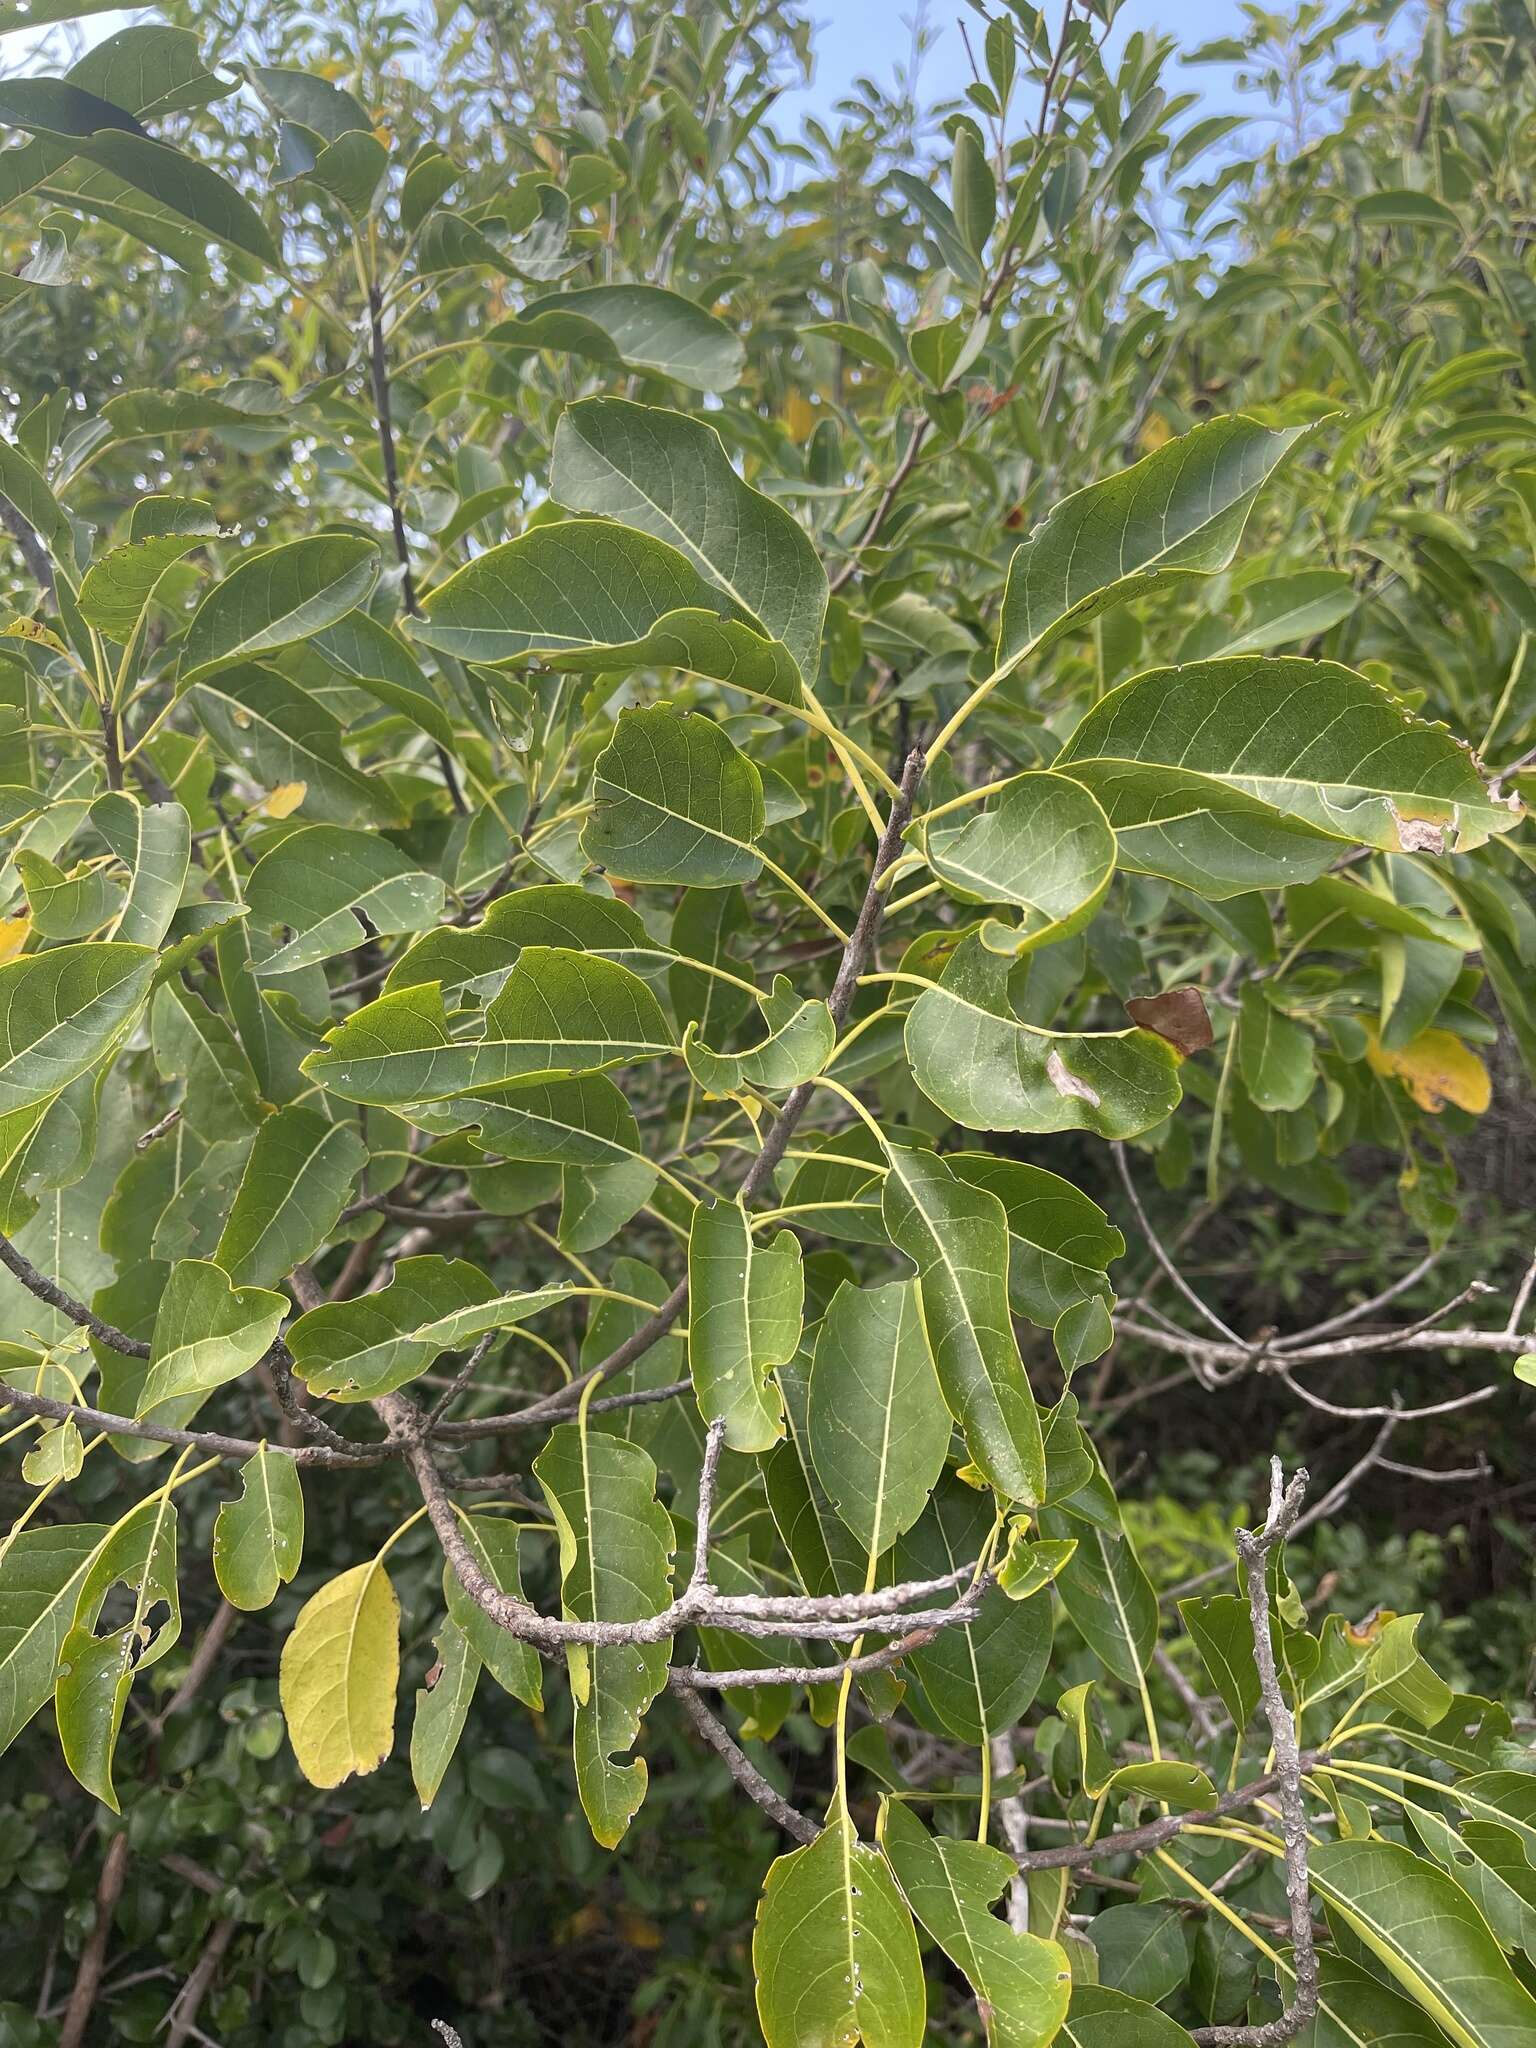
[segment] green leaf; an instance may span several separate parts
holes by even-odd
[[[1208,1811],[1216,1807],[1218,1794],[1207,1772],[1196,1766],[1170,1758],[1113,1767],[1095,1725],[1092,1706],[1094,1680],[1072,1687],[1059,1701],[1058,1710],[1075,1737],[1083,1791],[1096,1800],[1136,1794],[1188,1812]],[[1166,1995],[1169,1984],[1155,1990],[1111,1979],[1118,1987],[1155,2001]],[[1175,1981],[1183,1981],[1182,1961]]]
[[[313,1392],[344,1403],[372,1399],[398,1388],[427,1369],[444,1352],[466,1348],[486,1332],[508,1328],[568,1294],[566,1285],[501,1293],[485,1273],[468,1261],[429,1254],[398,1260],[388,1285],[373,1293],[311,1309],[292,1324],[287,1339],[297,1374]]]
[[[1010,965],[971,936],[961,941],[937,984],[919,994],[906,1022],[906,1046],[916,1084],[943,1112],[969,1129],[1046,1133],[1083,1128],[1112,1139],[1136,1136],[1163,1121],[1181,1100],[1180,1057],[1166,1039],[1143,1029],[1064,1033],[1029,1024],[1018,1015],[1010,996]]]
[[[1199,1654],[1206,1673],[1238,1732],[1245,1729],[1260,1700],[1260,1686],[1254,1652],[1249,1601],[1236,1595],[1218,1595],[1200,1599],[1190,1598],[1178,1602],[1179,1615]]]
[[[145,1005],[156,963],[154,951],[138,944],[98,942],[57,948],[0,965],[0,1116],[9,1116],[53,1100],[67,1085],[117,1051]]]
[[[0,1752],[6,1750],[53,1693],[59,1652],[72,1623],[85,1570],[108,1531],[101,1524],[63,1523],[48,1527],[28,1527],[13,1534],[5,1544],[0,1575]]]
[[[24,888],[33,929],[44,939],[82,939],[114,921],[124,898],[121,889],[104,868],[87,866],[68,873],[31,849],[21,848],[13,856],[15,871]]]
[[[131,873],[128,895],[110,936],[122,942],[158,946],[164,941],[180,903],[190,865],[191,831],[189,815],[179,802],[143,804],[133,797],[117,791],[98,798],[91,806],[91,823]]]
[[[880,1556],[920,1518],[944,1465],[952,1430],[929,1351],[915,1282],[900,1282],[863,1290],[844,1281],[838,1286],[817,1334],[809,1387],[808,1442],[816,1473],[840,1518],[871,1558]]]
[[[778,1231],[770,1242],[759,1244],[739,1203],[720,1201],[700,1204],[693,1213],[689,1247],[689,1366],[700,1411],[706,1421],[725,1420],[727,1447],[737,1451],[762,1452],[784,1435],[783,1404],[770,1375],[793,1356],[800,1340],[804,1287],[799,1240],[789,1228]]]
[[[136,1411],[140,1418],[176,1396],[212,1390],[239,1376],[259,1360],[271,1344],[289,1307],[285,1297],[260,1287],[235,1287],[220,1266],[191,1258],[173,1265],[156,1315],[149,1368]]]
[[[795,519],[779,505],[747,486],[735,471],[715,429],[705,421],[619,399],[587,399],[567,408],[557,427],[551,460],[550,495],[570,511],[597,514],[646,533],[674,547],[753,624],[786,647],[803,677],[815,682],[828,582],[813,544]]]
[[[593,666],[615,670],[647,658],[629,651],[663,622],[682,612],[730,617],[731,603],[676,549],[645,534],[601,521],[576,520],[536,526],[516,539],[488,549],[433,590],[422,603],[423,617],[410,622],[415,638],[460,660],[495,665],[536,653],[549,660],[599,654]]]
[[[1086,1301],[1111,1298],[1107,1266],[1124,1254],[1125,1241],[1098,1204],[1068,1181],[1042,1167],[989,1153],[955,1152],[946,1154],[946,1165],[966,1183],[994,1194],[1004,1205],[1009,1236],[1008,1285],[1012,1310],[1043,1328],[1054,1328],[1062,1315]]]
[[[747,1089],[781,1094],[822,1072],[836,1043],[836,1027],[827,1002],[814,998],[798,999],[788,976],[777,976],[773,991],[760,999],[768,1032],[744,1053],[726,1054],[715,1052],[698,1040],[692,1020],[685,1029],[682,1052],[690,1074],[706,1092],[722,1096]]]
[[[915,1680],[907,1703],[922,1727],[978,1747],[1017,1723],[1036,1695],[1051,1658],[1052,1606],[1048,1600],[1014,1601],[996,1587],[986,1594],[976,1621],[942,1630],[931,1643],[910,1653],[902,1666]],[[974,1566],[991,1536],[994,1520],[992,1498],[946,1473],[922,1519],[896,1543],[893,1569],[897,1579],[928,1578]]]
[[[918,1921],[967,1979],[981,2009],[990,2048],[1049,2048],[1066,2016],[1072,1976],[1066,1954],[1056,1942],[1013,1930],[989,1910],[1018,1872],[1012,1856],[985,1843],[932,1838],[905,1803],[883,1800],[877,1833],[900,1889]]]
[[[625,968],[592,955],[545,947],[525,947],[502,989],[483,1015],[482,1036],[453,1040],[437,984],[399,990],[364,1007],[327,1034],[326,1046],[304,1060],[304,1073],[344,1099],[390,1105],[438,1099],[517,1081],[552,1080],[629,1064],[675,1051],[668,1025],[650,988]]]
[[[1007,1549],[997,1572],[998,1586],[1014,1601],[1032,1598],[1055,1580],[1076,1549],[1076,1539],[1029,1541],[1026,1534],[1027,1520],[1021,1517],[1011,1525]]]
[[[1491,799],[1471,755],[1445,729],[1412,718],[1386,690],[1338,664],[1292,657],[1240,658],[1151,670],[1110,692],[1080,721],[1055,764],[1094,790],[1118,836],[1122,864],[1184,883],[1209,897],[1309,880],[1336,859],[1320,839],[1431,854],[1469,850],[1516,823],[1515,814]]]
[[[119,1809],[113,1782],[113,1760],[134,1673],[160,1660],[179,1639],[181,1620],[177,1575],[177,1510],[164,1489],[137,1503],[106,1535],[93,1553],[82,1576],[73,1622],[60,1648],[55,1707],[60,1740],[67,1766],[85,1788],[115,1812]],[[109,1594],[121,1586],[134,1596],[130,1620],[100,1638],[95,1631]],[[167,1611],[163,1621],[156,1618],[162,1605]]]
[[[1089,1523],[1070,1522],[1053,1510],[1041,1528],[1052,1537],[1078,1536],[1078,1549],[1055,1581],[1065,1609],[1090,1649],[1112,1676],[1135,1689],[1143,1685],[1158,1635],[1157,1600],[1129,1538]]]
[[[1079,1982],[1072,1988],[1070,2008],[1060,2038],[1065,2048],[1191,2048],[1192,2036],[1156,2006],[1114,1990]]]
[[[426,1685],[416,1691],[410,1750],[413,1783],[423,1811],[431,1807],[462,1736],[482,1667],[480,1660],[464,1631],[451,1620],[445,1620],[435,1640],[437,1658]]]
[[[1240,415],[1210,422],[1165,445],[1130,468],[1090,485],[1060,502],[1012,555],[1005,592],[996,655],[997,673],[1005,674],[1027,655],[1041,651],[1069,629],[1176,577],[1217,573],[1232,561],[1257,494],[1288,452],[1310,430],[1304,427],[1275,432]]]
[[[283,266],[279,249],[260,217],[230,182],[199,160],[147,136],[119,132],[97,133],[81,146],[78,154],[182,221],[191,222],[205,240],[211,240],[255,258],[266,269],[279,273]]]
[[[925,2037],[926,1997],[921,1961],[911,1917],[880,1852],[858,1841],[848,1815],[838,1812],[814,1842],[778,1858],[770,1868],[758,1908],[753,1944],[758,2016],[768,2048],[807,2048],[814,2043],[864,2043],[866,2048],[920,2048]]]
[[[1445,2036],[1417,2006],[1358,1963],[1325,1950],[1319,1956],[1320,1997],[1318,2017],[1311,2030],[1304,2029],[1297,2039],[1307,2048],[1361,2048],[1361,2043],[1380,2048],[1444,2048]]]
[[[397,635],[364,611],[354,609],[336,622],[309,636],[309,648],[361,689],[417,725],[439,744],[453,751],[458,744],[452,721],[434,695],[431,683]]]
[[[1238,1051],[1239,1069],[1245,1087],[1257,1107],[1268,1112],[1298,1110],[1311,1094],[1318,1075],[1311,1033],[1287,1017],[1267,990],[1249,981],[1242,988]]]
[[[362,819],[389,826],[404,822],[400,804],[383,779],[363,774],[344,757],[341,725],[312,695],[270,669],[253,664],[223,670],[213,679],[195,683],[189,691],[190,702],[222,756],[266,787],[303,782],[306,816],[321,822],[353,824]]]
[[[392,1584],[377,1557],[335,1576],[304,1604],[281,1651],[278,1692],[296,1762],[308,1782],[329,1790],[352,1776],[369,1774],[385,1760],[393,1745],[400,1653],[400,1606]]]
[[[486,338],[487,344],[504,349],[564,351],[615,367],[664,375],[695,390],[724,393],[739,382],[745,360],[742,343],[724,324],[688,298],[652,285],[633,284],[589,287],[538,300],[525,307],[514,319],[500,323]]]
[[[1116,841],[1099,803],[1082,786],[1063,776],[1045,771],[1024,774],[1006,784],[993,808],[959,826],[947,825],[928,830],[924,839],[931,868],[961,900],[1020,905],[1026,914],[1016,927],[987,922],[982,941],[995,950],[1017,956],[1073,935],[1091,920],[1106,896],[1115,866]]]
[[[444,1589],[451,1624],[461,1631],[477,1657],[502,1689],[537,1713],[543,1709],[541,1660],[533,1647],[501,1628],[469,1597],[449,1565],[444,1571]],[[472,1555],[494,1587],[520,1601],[524,1598],[518,1553],[519,1533],[517,1525],[490,1515],[460,1515],[460,1527]]]
[[[206,535],[189,532],[170,532],[115,547],[94,560],[81,583],[78,600],[82,617],[108,638],[125,647],[133,636],[145,609],[168,570],[189,552],[205,543]]]
[[[241,1285],[273,1286],[329,1243],[353,1185],[368,1161],[368,1150],[351,1124],[333,1123],[306,1105],[291,1104],[261,1124],[214,1254],[214,1261]]]
[[[43,477],[23,453],[4,439],[0,439],[0,497],[9,501],[45,542],[59,542],[69,531],[67,516]]]
[[[189,625],[181,652],[180,672],[184,683],[199,682],[219,669],[238,664],[263,653],[289,646],[336,622],[366,599],[379,575],[380,560],[376,544],[360,535],[318,535],[288,542],[247,557],[207,593]]]
[[[264,1442],[241,1469],[242,1497],[221,1503],[215,1525],[212,1554],[216,1579],[225,1599],[240,1610],[257,1611],[270,1605],[282,1584],[292,1580],[301,1562],[304,1542],[304,1506],[298,1470],[293,1458],[271,1453]]]
[[[650,1457],[633,1442],[561,1423],[532,1465],[559,1530],[563,1612],[568,1620],[631,1621],[664,1612],[671,1598],[673,1535],[670,1519],[655,1499],[656,1471]],[[565,1653],[575,1705],[574,1756],[579,1796],[596,1841],[610,1849],[621,1841],[646,1794],[647,1770],[643,1760],[626,1760],[636,1740],[644,1711],[665,1686],[671,1639],[659,1643],[606,1646],[570,1645]]]
[[[423,872],[388,842],[370,834],[319,824],[289,833],[260,858],[244,886],[250,914],[271,926],[285,925],[292,935],[264,964],[264,973],[294,972],[360,946],[371,932],[384,936],[432,930],[444,914],[445,883]]]
[[[1400,1615],[1387,1621],[1373,1642],[1364,1675],[1368,1689],[1383,1696],[1395,1708],[1410,1715],[1425,1728],[1433,1728],[1450,1712],[1453,1702],[1452,1688],[1430,1667],[1418,1649],[1416,1638],[1422,1615]]]
[[[1002,1497],[1032,1505],[1042,1497],[1046,1480],[1040,1420],[1014,1336],[1008,1301],[1008,1235],[1005,1208],[995,1195],[959,1180],[935,1153],[891,1145],[883,1199],[884,1222],[891,1241],[916,1267],[922,1318],[945,1401],[964,1432],[972,1460]]]
[[[1098,1953],[1101,1983],[1152,2005],[1169,1996],[1185,1981],[1190,1965],[1177,1909],[1168,1904],[1146,1902],[1115,1906],[1094,1916],[1090,1937]]]
[[[1444,1873],[1395,1843],[1361,1839],[1325,1842],[1311,1853],[1311,1881],[1317,1893],[1459,2048],[1520,2048],[1536,2027],[1536,2001],[1516,1978],[1486,1923],[1468,1896]]]
[[[582,849],[590,861],[627,880],[717,887],[756,880],[763,863],[753,847],[766,828],[762,781],[757,769],[712,719],[659,707],[621,712],[614,737],[594,768],[597,809],[582,829]]]
[[[242,1048],[224,1018],[176,976],[160,986],[152,1008],[152,1043],[157,1067],[163,1078],[182,1077],[186,1084],[181,1109],[187,1123],[206,1144],[247,1136],[261,1122],[262,1108],[255,1076]]]
[[[650,936],[637,912],[629,904],[570,883],[549,883],[518,889],[494,901],[478,924],[430,933],[409,947],[385,980],[385,993],[437,980],[448,997],[468,982],[504,976],[527,945],[596,953],[643,974],[669,955]]]

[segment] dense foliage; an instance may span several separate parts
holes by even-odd
[[[1519,1440],[1535,1368],[1523,1108],[1536,1058],[1536,917],[1521,796],[1536,785],[1535,26],[1520,0],[1399,19],[1391,5],[1265,15],[1204,56],[1240,67],[1262,114],[1212,114],[1168,84],[1169,45],[1113,32],[1113,4],[974,10],[965,100],[927,108],[918,65],[790,138],[773,102],[808,62],[809,28],[780,0],[304,11],[215,0],[92,38],[56,0],[0,5],[37,48],[0,86],[0,607],[0,1382],[9,1452],[0,1554],[0,1855],[10,1887],[0,2041],[422,2042],[821,2043],[1514,2045],[1536,2030],[1536,1779],[1522,1704],[1532,1627]]]

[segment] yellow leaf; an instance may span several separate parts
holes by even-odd
[[[813,431],[821,415],[803,392],[796,388],[790,391],[786,401],[784,417],[787,430],[791,439],[797,443],[803,443]]]
[[[0,919],[0,963],[11,960],[19,954],[26,942],[31,930],[31,916],[23,915]]]
[[[318,1788],[333,1788],[350,1776],[370,1773],[382,1763],[392,1747],[399,1668],[399,1602],[384,1567],[375,1558],[332,1579],[304,1605],[281,1652],[280,1699],[295,1757],[305,1777]]]
[[[65,642],[51,629],[38,620],[28,616],[11,615],[5,617],[0,626],[0,637],[24,639],[46,647],[50,650],[60,653],[68,653]]]
[[[1374,1032],[1368,1035],[1367,1061],[1376,1074],[1400,1078],[1417,1104],[1430,1113],[1438,1113],[1447,1102],[1478,1116],[1488,1109],[1492,1093],[1489,1074],[1481,1059],[1450,1031],[1432,1028],[1418,1034],[1405,1048],[1385,1050]]]
[[[302,780],[277,785],[267,797],[261,807],[263,814],[271,818],[281,820],[287,818],[301,806],[307,794],[307,783]]]
[[[1166,419],[1160,413],[1152,413],[1147,419],[1138,439],[1138,446],[1143,453],[1152,453],[1166,444],[1172,439],[1172,431]]]

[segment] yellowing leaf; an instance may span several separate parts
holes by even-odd
[[[386,1572],[376,1559],[354,1567],[329,1582],[305,1604],[281,1653],[280,1698],[295,1757],[306,1778],[319,1788],[332,1788],[351,1776],[370,1773],[382,1763],[392,1747],[399,1668],[399,1602]]]
[[[1429,1029],[1420,1033],[1405,1046],[1395,1050],[1384,1049],[1375,1033],[1369,1035],[1366,1057],[1371,1068],[1381,1076],[1400,1078],[1417,1104],[1430,1113],[1438,1113],[1448,1102],[1477,1116],[1488,1110],[1491,1097],[1490,1077],[1482,1060],[1451,1032],[1441,1029]]]
[[[13,959],[20,953],[31,933],[31,920],[27,914],[0,919],[0,963]]]
[[[262,815],[278,820],[286,819],[300,808],[308,792],[308,784],[303,780],[279,784],[270,793],[261,807]]]
[[[790,391],[786,400],[784,417],[787,431],[791,439],[798,444],[807,440],[814,429],[821,415],[802,391],[796,388]]]
[[[1143,453],[1151,453],[1165,445],[1172,437],[1172,430],[1165,418],[1160,413],[1153,413],[1148,418],[1138,439],[1138,446]]]

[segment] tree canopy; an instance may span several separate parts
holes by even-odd
[[[1507,2048],[1536,2035],[1536,1779],[1522,1699],[1533,1619],[1519,1449],[1536,1372],[1526,1152],[1536,1048],[1536,901],[1525,807],[1536,780],[1536,29],[1522,0],[1258,10],[1195,59],[1235,67],[1256,111],[1211,113],[1165,38],[1116,26],[1114,0],[969,7],[965,94],[933,105],[919,59],[795,126],[776,104],[812,60],[812,28],[790,0],[328,8],[175,0],[107,32],[70,0],[0,5],[33,45],[0,80],[0,1394],[8,1447],[0,1541],[0,1848],[16,1905],[0,1973],[0,2041],[82,2043],[602,2042],[1256,2048],[1382,2041]]]

